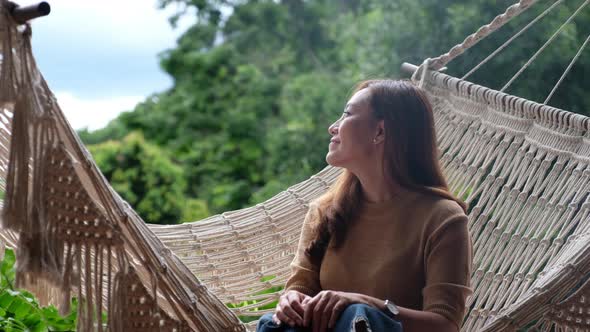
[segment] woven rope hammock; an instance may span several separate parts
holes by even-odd
[[[309,202],[323,194],[341,172],[331,166],[257,206],[229,212],[192,223],[168,226],[147,225],[112,189],[66,119],[36,65],[30,49],[30,26],[19,26],[0,5],[0,187],[4,192],[1,238],[7,247],[17,248],[18,284],[35,292],[42,301],[57,303],[65,311],[71,297],[78,297],[79,331],[253,331],[256,322],[242,324],[238,316],[258,316],[271,310],[255,310],[278,299],[279,292],[261,292],[285,285],[303,221]],[[470,203],[469,222],[475,250],[473,276],[474,294],[470,297],[463,331],[501,331],[521,329],[583,331],[590,330],[590,286],[586,282],[590,274],[590,123],[589,118],[509,95],[435,71],[534,3],[521,1],[443,56],[425,62],[412,78],[428,92],[434,107],[441,162],[453,192]],[[225,304],[245,302],[253,304],[230,309]],[[108,312],[108,323],[100,319],[102,311]]]

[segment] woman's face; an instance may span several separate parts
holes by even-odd
[[[367,163],[373,162],[376,151],[376,145],[379,133],[378,122],[371,113],[370,106],[370,90],[365,88],[355,93],[348,102],[341,117],[328,128],[329,132],[332,137],[329,146],[329,150],[326,157],[327,163],[333,166],[346,168],[353,172]]]

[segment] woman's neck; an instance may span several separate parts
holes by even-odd
[[[398,194],[401,188],[398,186],[393,184],[384,173],[382,167],[376,167],[373,171],[358,172],[355,174],[359,179],[364,197],[367,201],[376,203],[381,202],[388,201]]]

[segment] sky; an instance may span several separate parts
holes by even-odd
[[[87,128],[91,130],[102,128],[121,112],[132,110],[135,105],[151,94],[165,90],[172,86],[172,79],[160,69],[158,56],[161,52],[174,47],[177,39],[194,21],[194,16],[188,15],[179,21],[177,28],[173,29],[167,19],[179,9],[175,5],[164,10],[158,9],[156,0],[103,0],[99,1],[79,0],[49,0],[52,12],[47,16],[32,20],[33,37],[32,42],[33,52],[38,65],[71,125],[75,129]],[[38,2],[16,0],[18,4],[24,6]]]

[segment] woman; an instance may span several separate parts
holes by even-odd
[[[340,119],[328,128],[332,137],[326,159],[330,165],[344,168],[343,174],[329,191],[312,204],[305,219],[297,253],[291,265],[292,272],[274,313],[263,316],[258,325],[258,331],[458,331],[463,319],[466,297],[471,294],[470,281],[472,256],[465,204],[450,193],[439,165],[432,108],[424,92],[407,81],[393,80],[373,80],[360,83],[347,104]]]

